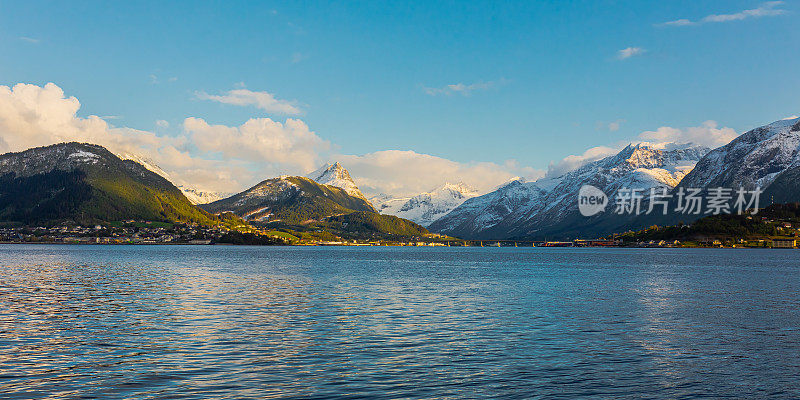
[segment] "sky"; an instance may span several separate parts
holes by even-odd
[[[49,2],[0,0],[0,151],[12,151],[69,140],[96,142],[120,154],[134,154],[162,167],[175,183],[213,191],[236,192],[273,176],[306,174],[326,162],[341,161],[366,194],[407,195],[429,190],[447,181],[462,181],[484,192],[518,175],[530,179],[558,175],[585,162],[611,154],[632,141],[693,142],[716,148],[749,129],[800,113],[800,32],[796,25],[799,2],[764,1],[377,2],[178,2]]]

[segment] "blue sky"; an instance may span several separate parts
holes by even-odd
[[[237,127],[254,117],[283,122],[288,118],[300,120],[322,141],[311,163],[390,150],[408,150],[472,167],[486,163],[515,175],[547,170],[549,164],[597,146],[612,147],[664,126],[683,130],[711,120],[738,133],[800,112],[800,57],[796,2],[723,1],[653,1],[495,2],[215,2],[0,2],[0,86],[27,83],[42,87],[50,81],[81,102],[77,117],[104,116],[110,127],[135,129],[170,138],[186,136],[185,118],[200,118],[211,126]],[[216,101],[233,89],[267,93],[297,112]],[[257,182],[259,173],[300,173],[306,165],[267,161],[271,166],[261,168],[256,157],[237,161],[251,175],[236,181],[239,186]],[[222,161],[237,157],[184,143],[174,145],[186,154]],[[374,183],[378,176],[362,178],[374,191],[393,190]],[[408,183],[397,183],[397,191],[412,191]]]

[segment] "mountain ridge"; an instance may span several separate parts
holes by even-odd
[[[367,200],[356,184],[347,170],[337,161],[333,164],[326,164],[317,170],[307,175],[307,177],[320,184],[332,186],[340,188],[346,191],[349,195],[366,200]]]
[[[462,182],[455,184],[446,183],[428,192],[421,193],[410,197],[377,196],[369,199],[381,214],[398,216],[415,222],[423,226],[428,226],[436,220],[445,215],[468,199],[478,195],[478,191]]]
[[[527,182],[522,179],[512,181],[492,192],[469,200],[429,226],[432,231],[465,238],[537,238],[558,233],[566,223],[572,223],[577,212],[577,193],[583,185],[592,185],[607,193],[614,193],[621,187],[645,189],[662,187],[672,189],[710,149],[700,146],[691,145],[655,146],[648,143],[629,144],[616,154],[585,164],[558,177],[541,179],[534,182]]]
[[[182,222],[192,222],[207,225],[219,225],[219,220],[192,205],[174,185],[162,176],[151,171],[135,161],[122,159],[102,146],[87,143],[69,142],[34,148],[0,155],[0,173],[4,178],[5,183],[12,185],[16,190],[12,193],[0,186],[0,219],[10,222],[15,218],[22,218],[21,222],[45,222],[49,220],[112,221],[127,219],[143,219],[155,221]],[[40,207],[36,204],[51,204],[49,210],[39,210],[48,216],[45,220],[31,211]],[[62,207],[58,204],[52,203],[56,199],[68,206]]]

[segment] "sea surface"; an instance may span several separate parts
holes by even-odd
[[[287,398],[441,399],[480,398],[800,398],[800,250],[502,248],[297,247],[4,245],[0,247],[0,398],[204,399]]]

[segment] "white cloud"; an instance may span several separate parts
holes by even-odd
[[[757,8],[744,10],[730,14],[711,14],[697,21],[692,21],[688,19],[680,19],[666,22],[658,25],[661,26],[681,26],[698,25],[708,23],[714,23],[738,21],[751,18],[757,18],[784,15],[787,11],[778,7],[785,3],[782,1],[771,1],[760,4]]]
[[[23,36],[19,37],[20,40],[30,43],[37,44],[41,42],[41,40],[36,38],[35,38]]]
[[[665,26],[686,26],[695,24],[691,21],[687,19],[680,19],[672,21],[671,21],[660,24],[658,25]]]
[[[99,144],[118,154],[129,154],[146,157],[168,172],[175,184],[189,184],[208,190],[237,191],[257,178],[242,160],[222,160],[198,157],[190,153],[191,145],[187,136],[160,136],[150,132],[122,127],[114,127],[98,116],[92,115],[84,118],[76,115],[81,105],[75,97],[66,97],[61,88],[52,83],[41,86],[19,83],[12,88],[0,85],[0,152],[21,151],[29,148],[73,141]]]
[[[157,120],[155,123],[157,127],[162,128],[168,128],[170,125],[168,121],[164,120]]]
[[[385,150],[362,155],[340,155],[335,157],[350,171],[362,191],[372,194],[385,193],[400,195],[411,195],[430,190],[446,182],[456,182],[461,181],[483,192],[491,190],[499,184],[520,175],[535,179],[543,175],[543,171],[519,167],[513,159],[502,165],[486,162],[462,163],[431,155],[423,154],[408,150]]]
[[[558,177],[566,173],[586,164],[609,156],[618,153],[621,149],[618,147],[598,146],[587,149],[584,153],[577,155],[570,155],[556,162],[551,162],[548,167],[546,177],[551,178]]]
[[[632,57],[644,54],[646,50],[640,47],[628,47],[617,52],[617,59],[622,60],[628,59]]]
[[[210,125],[204,119],[189,117],[184,122],[184,128],[194,145],[201,151],[220,154],[227,159],[237,159],[268,164],[281,164],[298,168],[302,170],[310,170],[316,168],[320,162],[319,153],[329,149],[331,144],[314,134],[303,121],[289,118],[283,123],[267,118],[259,118],[251,119],[237,127],[222,125]]]
[[[709,120],[696,127],[683,128],[661,127],[654,131],[647,131],[643,132],[638,136],[641,140],[658,143],[666,143],[670,142],[679,143],[692,143],[712,148],[716,148],[724,145],[735,139],[738,135],[732,128],[724,127],[718,128],[715,121]]]
[[[498,85],[498,82],[490,81],[488,82],[479,82],[471,84],[458,83],[446,85],[446,86],[437,88],[423,87],[425,93],[432,96],[441,95],[446,95],[459,94],[465,96],[469,96],[474,91],[490,89]]]
[[[302,113],[296,104],[296,102],[277,99],[274,95],[264,91],[257,92],[242,88],[229,91],[222,95],[211,95],[202,91],[197,91],[195,94],[196,98],[203,100],[208,100],[226,104],[241,106],[253,106],[257,108],[271,113],[289,115],[297,115]]]

